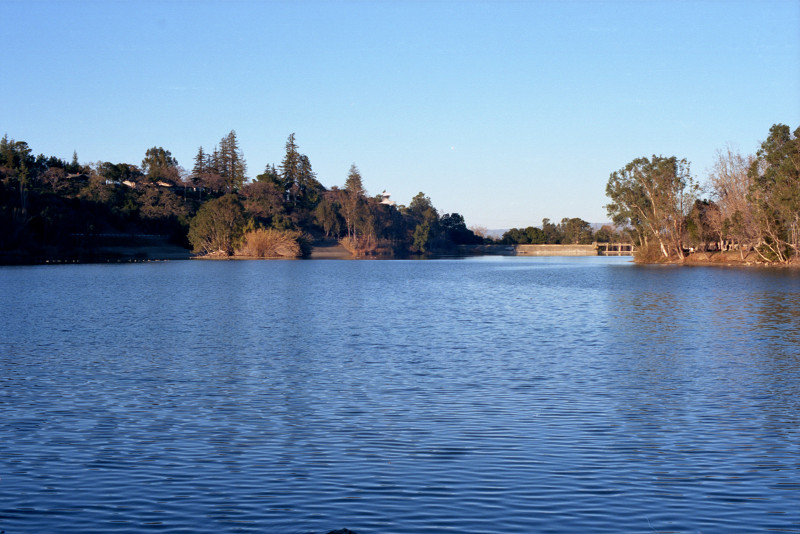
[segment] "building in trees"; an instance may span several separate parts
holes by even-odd
[[[381,199],[380,204],[385,205],[392,206],[396,206],[396,202],[390,199],[391,195],[384,190],[381,195]]]

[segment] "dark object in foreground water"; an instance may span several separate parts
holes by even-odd
[[[345,528],[345,529],[334,530],[327,533],[328,534],[356,534],[356,533],[350,530]]]

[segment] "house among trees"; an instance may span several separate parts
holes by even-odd
[[[174,182],[168,180],[162,179],[161,179],[156,182],[156,186],[168,189],[173,190],[177,188],[177,184]]]
[[[388,193],[384,190],[381,195],[381,200],[380,204],[392,206],[396,206],[396,202],[390,199],[390,194]]]

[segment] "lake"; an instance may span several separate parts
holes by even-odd
[[[348,528],[359,533],[800,532],[800,272],[788,270],[633,265],[628,258],[552,258],[490,257],[427,261],[192,261],[137,264],[0,267],[0,533],[250,532],[305,534]]]

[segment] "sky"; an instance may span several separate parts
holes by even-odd
[[[81,163],[104,161],[140,164],[148,147],[162,146],[189,170],[200,146],[211,151],[222,137],[235,130],[252,179],[268,164],[280,165],[291,132],[324,186],[343,186],[352,163],[357,165],[370,196],[387,190],[398,203],[407,205],[419,191],[430,198],[441,214],[458,212],[469,225],[495,229],[539,225],[543,218],[579,217],[590,222],[607,222],[605,188],[609,175],[639,156],[663,155],[689,159],[694,177],[704,183],[718,151],[729,145],[746,154],[755,153],[775,122],[800,127],[800,0],[706,1],[403,1],[381,0],[357,1],[80,1],[0,0],[4,23],[0,41],[0,133],[29,144],[34,153],[70,159],[75,150]]]

